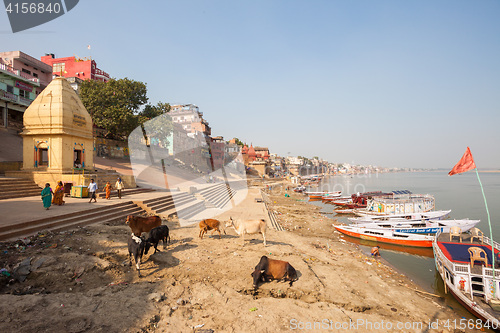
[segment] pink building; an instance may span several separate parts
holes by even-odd
[[[12,51],[8,52],[0,52],[0,102],[1,124],[4,127],[12,127],[20,131],[23,126],[23,114],[26,109],[41,91],[49,84],[52,79],[52,68],[46,64],[20,51]]]
[[[48,54],[41,57],[41,61],[51,66],[53,74],[59,76],[68,78],[71,77],[75,77],[84,80],[94,80],[106,82],[110,80],[109,74],[98,68],[94,60],[86,58],[79,58],[74,56],[70,57],[56,58],[54,54]]]

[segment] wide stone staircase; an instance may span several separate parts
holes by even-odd
[[[126,189],[122,190],[122,197],[129,195],[135,194],[144,193],[155,191],[154,189],[146,188],[136,188],[132,189]],[[104,188],[100,188],[99,191],[103,191],[97,194],[98,198],[105,198],[106,194],[104,190]],[[110,194],[110,198],[116,197],[117,199],[118,195],[116,190],[112,190]]]
[[[125,201],[118,204],[101,207],[70,213],[63,215],[36,220],[21,222],[15,224],[0,226],[0,240],[4,240],[29,236],[35,234],[40,231],[45,230],[57,231],[66,230],[99,222],[109,222],[118,219],[125,219],[127,215],[145,213],[142,209],[131,201]]]
[[[199,190],[196,194],[200,196],[212,205],[220,209],[226,206],[235,195],[237,191],[241,189],[246,188],[246,181],[239,181],[237,182],[231,182],[227,185],[226,183],[219,183],[207,186]]]
[[[184,192],[169,192],[168,195],[146,200],[141,203],[146,206],[146,210],[156,215],[167,217],[171,216],[175,214],[180,218],[187,219],[206,209],[204,202],[197,199],[194,196]]]
[[[23,197],[36,196],[40,196],[42,189],[33,181],[28,179],[16,178],[0,177],[0,200],[5,199],[18,198]]]

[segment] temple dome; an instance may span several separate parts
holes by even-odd
[[[78,96],[67,80],[63,78],[55,78],[51,82],[37,97],[25,111],[23,118],[24,124],[23,135],[44,134],[65,134],[80,137],[92,138],[93,129],[92,126],[92,119]]]
[[[256,158],[254,157],[256,157],[256,153],[254,147],[253,149],[253,145],[251,145],[248,151],[249,158],[250,157]]]

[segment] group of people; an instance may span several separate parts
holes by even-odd
[[[94,179],[91,179],[91,183],[88,186],[89,195],[90,199],[89,203],[91,203],[93,198],[95,203],[96,201],[96,193],[98,189],[97,185],[94,181]],[[115,188],[117,191],[118,198],[121,199],[122,191],[125,187],[123,182],[122,182],[121,178],[118,178],[117,182],[115,184]],[[104,189],[106,194],[105,198],[109,200],[111,195],[111,191],[113,188],[110,182],[108,181]]]
[[[58,181],[56,188],[53,191],[49,183],[46,183],[44,188],[41,193],[41,197],[43,202],[43,206],[48,211],[52,204],[59,205],[64,205],[65,201],[63,200],[64,196],[64,186],[62,181]],[[87,188],[88,188],[89,195],[90,199],[89,203],[93,202],[91,201],[97,202],[96,197],[96,193],[98,189],[97,185],[92,178],[91,181]],[[119,199],[121,199],[122,191],[125,187],[123,182],[119,177],[115,184],[115,188],[117,192]],[[112,187],[110,182],[107,182],[105,187],[106,199],[110,199]]]
[[[41,193],[44,208],[48,211],[52,204],[58,205],[60,206],[65,204],[65,201],[63,200],[64,194],[64,186],[62,182],[63,181],[58,181],[56,188],[53,191],[51,187],[50,188],[50,183],[46,183],[44,188]]]

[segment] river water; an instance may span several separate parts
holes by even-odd
[[[463,174],[448,176],[446,171],[428,172],[389,173],[345,176],[335,176],[325,179],[318,190],[341,190],[343,197],[357,192],[376,191],[409,190],[415,194],[432,194],[436,200],[436,210],[451,210],[450,219],[461,219],[465,218],[482,220],[477,226],[490,238],[486,209],[481,190],[475,171],[471,171]],[[398,270],[420,285],[423,290],[443,296],[447,305],[466,318],[474,318],[450,295],[444,295],[443,281],[436,272],[431,249],[422,251],[395,246],[390,246],[380,243],[380,250],[382,257]],[[479,176],[482,182],[488,205],[493,231],[493,236],[496,241],[500,241],[500,173],[479,172]],[[344,239],[358,243],[363,251],[368,254],[370,247],[377,243],[356,240],[345,236]],[[322,211],[332,212],[335,206],[316,201],[310,203],[323,207]],[[333,218],[345,223],[350,223],[345,216],[333,214]]]

